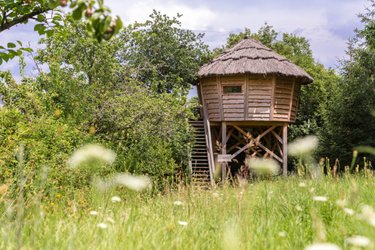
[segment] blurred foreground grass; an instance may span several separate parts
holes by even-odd
[[[351,249],[347,239],[355,235],[364,236],[372,242],[363,249],[374,249],[375,239],[375,224],[371,225],[371,207],[375,209],[375,183],[373,177],[357,177],[349,175],[339,179],[325,178],[313,180],[294,177],[260,181],[247,184],[241,187],[222,187],[211,190],[191,190],[184,188],[161,195],[153,196],[143,193],[137,193],[122,189],[117,189],[102,193],[93,190],[85,193],[89,203],[85,206],[80,206],[79,201],[70,198],[62,199],[60,203],[53,205],[35,202],[26,205],[18,201],[2,201],[2,215],[0,223],[0,249],[7,249],[193,249],[302,249],[315,242],[331,242],[345,249]],[[367,208],[367,214],[363,210]]]

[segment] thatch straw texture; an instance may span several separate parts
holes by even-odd
[[[251,74],[266,75],[274,74],[279,75],[294,77],[298,78],[299,82],[304,84],[311,83],[313,80],[311,76],[298,66],[290,62],[289,60],[273,51],[259,42],[251,38],[247,38],[242,40],[232,48],[225,51],[222,55],[215,59],[213,61],[202,66],[198,73],[199,77],[202,77],[218,75],[224,75],[243,74],[247,73]]]

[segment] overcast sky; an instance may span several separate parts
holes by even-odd
[[[255,32],[266,22],[279,32],[287,32],[306,37],[310,42],[314,57],[328,67],[338,68],[337,60],[345,57],[346,44],[349,38],[354,36],[354,28],[362,27],[356,14],[362,13],[368,4],[366,0],[266,0],[260,1],[232,0],[228,1],[220,0],[127,0],[105,0],[105,4],[110,7],[114,14],[120,15],[125,24],[146,20],[154,8],[170,16],[174,16],[178,13],[183,14],[181,20],[183,28],[206,34],[204,40],[212,49],[224,44],[229,33],[240,32],[246,27]],[[7,31],[0,33],[0,44],[4,45],[9,41],[21,40],[35,46],[38,40],[38,35],[33,30],[33,25],[20,25]],[[0,69],[9,69],[17,75],[17,60],[1,65]],[[37,74],[32,69],[32,65],[28,59],[28,74],[33,75]]]

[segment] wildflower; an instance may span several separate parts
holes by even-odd
[[[96,225],[98,226],[97,227],[101,228],[102,229],[107,229],[108,227],[109,226],[105,223],[100,223]]]
[[[367,239],[369,238],[362,236],[356,235],[349,238],[347,238],[345,242],[350,245],[352,245],[358,247],[368,247],[371,243],[370,239]]]
[[[178,200],[173,203],[175,206],[182,206],[183,204],[183,202]]]
[[[89,214],[93,216],[97,216],[98,214],[98,212],[93,210],[94,211],[90,211]]]
[[[152,184],[151,185],[151,180],[146,176],[135,176],[127,174],[119,174],[114,177],[114,183],[125,186],[130,189],[136,191],[141,191],[147,188],[151,188]]]
[[[178,221],[178,224],[182,226],[187,226],[188,224],[188,222],[184,221]]]
[[[368,222],[368,224],[374,227],[375,227],[375,212],[371,206],[367,205],[363,205],[361,208],[361,215],[360,213],[359,218],[364,220]]]
[[[298,186],[301,187],[306,187],[307,186],[306,183],[302,182],[300,182]]]
[[[343,199],[344,200],[338,200],[336,201],[336,205],[340,207],[344,207],[348,205],[348,204],[347,200]]]
[[[338,246],[334,244],[330,243],[316,243],[311,245],[310,245],[305,248],[305,250],[339,250],[342,249]]]
[[[281,231],[278,233],[279,237],[285,238],[287,235],[288,234],[284,231]]]
[[[122,201],[120,197],[118,196],[113,196],[111,199],[112,203],[122,202],[120,201]]]
[[[318,201],[325,202],[329,199],[328,198],[324,196],[314,196],[313,199],[314,201]]]
[[[276,175],[280,173],[280,167],[278,163],[274,160],[270,159],[252,158],[247,158],[245,161],[246,165],[256,173],[256,174],[261,175],[271,176]]]
[[[350,215],[350,216],[355,214],[354,210],[353,210],[349,208],[345,208],[347,207],[343,208],[343,210],[346,214]]]
[[[216,192],[214,192],[213,191],[212,196],[216,198],[220,197],[220,193]]]
[[[231,219],[225,223],[225,225],[222,238],[223,238],[223,249],[226,250],[232,250],[241,249],[241,244],[240,246],[241,240],[240,236],[241,234],[240,227],[235,219]]]
[[[296,205],[295,208],[297,211],[303,211],[302,207],[300,205]]]
[[[73,153],[68,162],[68,165],[73,168],[75,168],[79,166],[83,163],[94,160],[101,161],[108,164],[112,164],[115,161],[116,155],[113,151],[106,148],[102,146],[93,144],[89,144],[89,145],[84,146]]]
[[[115,223],[114,219],[110,218],[112,217],[107,217],[106,220],[107,221],[113,224]]]
[[[296,139],[296,140],[289,144],[288,145],[288,154],[292,155],[293,156],[301,156],[310,154],[316,149],[318,144],[318,140],[316,136],[311,135],[303,138]]]

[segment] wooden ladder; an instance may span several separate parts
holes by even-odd
[[[204,121],[202,120],[189,121],[194,129],[194,134],[195,140],[194,145],[192,149],[191,166],[191,183],[193,187],[204,188],[208,188],[210,184],[211,179],[210,178],[210,171],[208,155],[207,145],[204,125]]]

